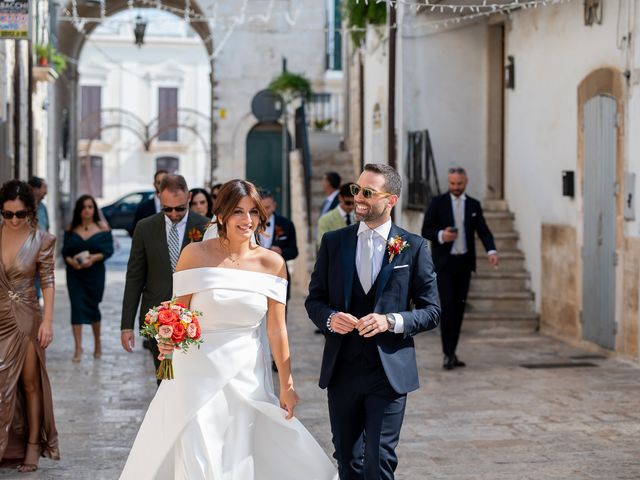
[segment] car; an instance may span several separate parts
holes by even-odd
[[[152,198],[155,192],[151,190],[147,191],[138,191],[127,194],[121,197],[112,203],[101,208],[102,214],[112,229],[125,229],[132,237],[134,226],[134,217],[139,204]]]

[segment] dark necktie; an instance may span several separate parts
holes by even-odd
[[[351,225],[351,218],[350,213],[346,213],[345,220],[347,226]]]

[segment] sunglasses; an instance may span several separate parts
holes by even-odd
[[[352,206],[354,203],[354,201],[351,201],[343,200],[343,203],[347,206]]]
[[[19,219],[24,219],[27,217],[28,213],[26,210],[22,210],[15,212],[4,210],[2,212],[2,217],[7,220],[10,220],[14,218],[14,216]]]
[[[448,171],[449,174],[465,174],[466,176],[466,172],[464,168],[458,167],[452,167],[454,168],[449,168]]]
[[[350,192],[355,198],[361,191],[364,198],[367,199],[373,198],[375,196],[380,196],[384,198],[388,197],[393,194],[389,193],[379,192],[373,189],[366,187],[362,187],[356,184],[350,184]]]
[[[174,210],[177,212],[185,212],[183,211],[187,210],[187,206],[183,205],[184,206],[168,207],[165,206],[161,208],[161,211],[165,213],[170,213],[174,211]]]

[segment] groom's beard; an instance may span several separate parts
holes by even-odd
[[[360,221],[369,222],[374,222],[378,220],[384,216],[385,212],[385,206],[383,205],[372,206],[365,203],[361,203],[361,205],[365,205],[369,210],[363,214],[359,214],[356,209],[353,210],[356,220]]]

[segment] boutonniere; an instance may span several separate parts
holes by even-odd
[[[399,235],[395,235],[397,236],[391,238],[387,243],[387,250],[389,254],[389,264],[393,259],[394,257],[402,252],[405,248],[409,246],[409,243],[405,240],[403,240]]]
[[[187,234],[187,238],[188,238],[190,242],[197,242],[201,240],[202,238],[202,232],[194,226]]]
[[[284,235],[284,229],[280,226],[275,226],[275,238],[278,238]]]

